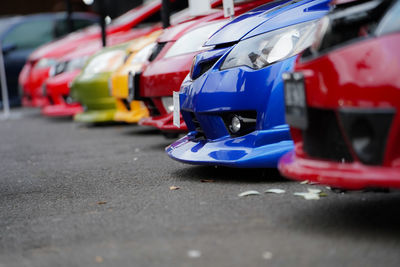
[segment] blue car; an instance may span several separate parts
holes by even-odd
[[[276,167],[280,157],[293,148],[289,127],[285,122],[283,85],[282,74],[292,70],[298,54],[311,45],[318,25],[318,20],[330,10],[329,0],[318,0],[274,1],[259,7],[235,19],[215,33],[205,44],[211,49],[196,56],[193,62],[192,71],[182,84],[179,95],[180,111],[190,132],[185,136],[166,148],[167,153],[172,159],[191,164],[224,166],[245,168]]]
[[[18,89],[18,79],[19,73],[24,65],[27,58],[33,50],[44,43],[52,41],[65,35],[69,32],[66,18],[67,14],[62,12],[60,13],[46,13],[24,16],[0,17],[0,42],[1,42],[6,70],[8,93],[11,106],[17,106],[21,103]],[[92,24],[98,20],[97,16],[92,14],[77,12],[72,14],[72,22],[73,30],[77,30]],[[2,105],[2,97],[0,92],[0,108]]]

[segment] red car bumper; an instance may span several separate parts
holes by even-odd
[[[47,105],[42,108],[42,114],[46,116],[53,117],[62,117],[73,116],[78,113],[83,113],[83,107],[78,103],[67,103],[65,99],[68,99],[70,90],[69,85],[75,78],[80,72],[80,70],[74,70],[76,71],[66,72],[48,79],[45,84],[46,91],[46,95],[48,99]]]
[[[372,38],[336,49],[318,58],[297,62],[295,72],[304,77],[304,87],[308,125],[303,129],[298,128],[290,121],[292,137],[295,143],[295,150],[286,155],[280,160],[278,168],[283,175],[298,180],[308,180],[336,187],[350,189],[360,189],[369,187],[400,188],[400,75],[400,53],[397,47],[400,41],[400,34],[397,33],[376,38]]]
[[[50,105],[43,107],[41,112],[44,116],[51,117],[71,117],[75,115],[76,114],[81,113],[84,111],[82,106],[78,103],[74,103],[72,104],[68,104]]]
[[[385,187],[400,188],[400,168],[373,166],[367,166],[358,162],[350,163],[340,163],[322,160],[310,159],[303,158],[298,156],[292,151],[282,157],[279,163],[278,167],[282,175],[297,180],[302,181],[307,180],[313,182],[329,185],[335,187],[356,190],[366,188]]]
[[[42,107],[48,104],[47,100],[48,99],[42,96],[34,96],[24,95],[22,98],[22,105],[25,107]]]
[[[188,130],[186,125],[184,122],[183,118],[181,116],[180,122],[181,120],[180,126],[179,128],[174,125],[173,122],[173,115],[172,113],[168,113],[168,114],[151,117],[143,119],[139,121],[139,125],[149,126],[154,127],[164,132],[177,132],[175,133],[183,132],[187,132]]]
[[[48,77],[50,68],[35,68],[34,63],[31,63],[30,66],[24,66],[19,79],[19,83],[21,84],[23,93],[22,102],[22,106],[35,107],[41,107],[47,104],[47,97],[43,93],[43,85]]]

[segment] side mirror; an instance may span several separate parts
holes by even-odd
[[[18,48],[17,47],[15,44],[7,44],[3,46],[2,47],[2,51],[4,55],[5,55],[14,50]]]

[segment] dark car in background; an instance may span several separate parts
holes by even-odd
[[[45,13],[23,16],[0,17],[0,40],[2,47],[6,72],[8,92],[11,107],[20,105],[20,99],[18,87],[18,76],[28,57],[33,50],[43,44],[52,41],[65,35],[69,32],[67,17],[67,13],[62,12],[58,13]],[[90,25],[97,21],[98,17],[94,14],[77,12],[72,14],[72,30],[76,30]],[[2,105],[2,97],[0,93],[0,108]]]

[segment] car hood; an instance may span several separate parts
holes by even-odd
[[[100,27],[94,25],[79,31],[70,34],[65,37],[60,39],[41,46],[34,51],[29,58],[32,62],[33,61],[37,60],[43,57],[56,57],[62,55],[71,51],[82,43],[92,39],[99,38],[100,36]]]
[[[68,61],[76,58],[89,56],[93,55],[103,49],[101,41],[97,39],[89,41],[83,43],[74,49],[64,55],[58,59],[60,62],[64,61]],[[110,46],[108,48],[122,44],[123,47],[127,42],[131,43],[131,41],[136,40],[132,43],[131,47],[136,48],[134,47],[139,47],[143,46],[141,40],[146,40],[150,36],[154,35],[158,36],[162,30],[159,30],[145,36],[140,37],[136,37],[134,33],[130,32],[124,32],[115,34],[110,36],[107,42]]]
[[[89,56],[94,54],[102,49],[102,47],[101,42],[97,40],[93,40],[77,47],[77,48],[71,51],[60,58],[58,59],[60,62],[64,61],[68,61],[76,58]]]
[[[285,0],[281,1],[276,1],[263,5],[248,12],[238,17],[223,27],[211,36],[205,45],[210,46],[227,43],[232,43],[264,33],[295,24],[320,18],[328,12],[330,8],[329,4],[330,0]]]
[[[164,30],[164,32],[160,36],[157,41],[161,43],[166,42],[176,41],[186,33],[191,30],[200,26],[208,22],[213,21],[224,19],[224,12],[222,8],[213,8],[209,13],[197,16],[190,17],[185,21],[170,27]],[[252,8],[260,5],[271,0],[255,0],[247,1],[241,1],[235,5],[235,13],[242,14]],[[212,4],[213,7],[218,7],[222,1],[214,1]]]

